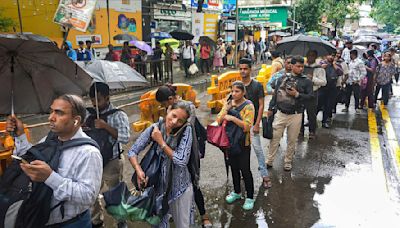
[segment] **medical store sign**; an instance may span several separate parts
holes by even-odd
[[[286,20],[288,16],[288,11],[286,7],[251,7],[247,8],[239,8],[239,19],[242,21],[263,21],[276,22]]]

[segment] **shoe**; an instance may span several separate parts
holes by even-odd
[[[265,177],[263,177],[263,181],[262,184],[265,189],[268,189],[272,187],[272,183],[270,178],[267,176]]]
[[[349,111],[347,107],[343,109],[342,108],[342,112],[348,112]]]
[[[322,127],[327,129],[331,128],[330,127],[328,123],[322,123]]]
[[[226,199],[225,197],[227,203],[230,204],[234,202],[239,199],[241,199],[241,195],[234,192],[231,192],[227,197],[226,195]]]
[[[316,138],[316,134],[314,132],[310,132],[308,137],[310,138],[308,139],[315,139]]]
[[[209,228],[213,227],[213,226],[208,215],[206,214],[202,216],[201,215],[202,223],[202,227],[205,228]]]
[[[291,171],[292,167],[292,164],[290,163],[285,163],[284,166],[284,170],[287,171]]]
[[[255,200],[254,199],[246,198],[245,202],[242,207],[244,210],[252,210],[254,208],[254,204]]]

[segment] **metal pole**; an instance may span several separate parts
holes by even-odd
[[[108,44],[112,43],[110,41],[110,35],[111,37],[110,32],[110,19],[109,4],[109,0],[106,1],[107,14],[107,18],[108,34]]]
[[[296,21],[295,14],[296,16],[295,4],[293,4],[293,25],[292,34],[294,37],[296,25]]]
[[[239,20],[239,7],[238,2],[240,1],[236,0],[236,16],[235,33],[235,56],[234,54],[235,60],[235,67],[239,66],[238,65],[238,50],[239,44],[238,40]]]
[[[23,33],[22,24],[22,20],[20,8],[19,0],[17,0],[17,6],[19,19],[20,31],[21,35]]]

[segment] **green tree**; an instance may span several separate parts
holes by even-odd
[[[14,26],[15,22],[10,18],[3,16],[3,12],[4,10],[0,8],[0,32],[9,32],[12,27]]]
[[[349,15],[352,19],[356,19],[359,17],[357,7],[350,7],[356,2],[362,2],[355,0],[326,0],[322,1],[318,0],[301,0],[296,3],[296,19],[304,25],[307,31],[318,30],[320,29],[319,22],[320,24],[322,15],[327,16],[328,21],[334,25],[336,32],[337,28],[344,26],[346,16]]]
[[[372,15],[371,16],[379,22],[382,23],[396,27],[400,27],[400,4],[399,0],[374,0],[373,3]]]

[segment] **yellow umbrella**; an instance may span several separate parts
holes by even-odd
[[[168,39],[164,39],[159,41],[164,52],[165,50],[165,44],[169,43],[168,44],[171,46],[172,50],[173,48],[174,50],[179,48],[179,45],[180,41],[173,38],[166,38]]]

